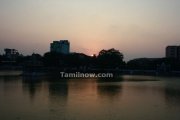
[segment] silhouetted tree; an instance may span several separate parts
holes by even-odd
[[[42,57],[43,58],[40,54],[34,53],[31,55],[31,59],[35,60],[42,61]]]
[[[72,53],[67,55],[66,55],[65,59],[65,63],[67,67],[74,67],[78,68],[83,67],[87,68],[88,67],[92,64],[92,58],[91,57],[86,55],[82,53]]]
[[[153,63],[154,60],[153,59],[145,58],[139,58],[137,59],[131,60],[127,62],[127,64],[128,68],[133,69],[139,69],[143,70],[150,69],[156,69],[156,66],[158,65],[154,64]]]
[[[42,62],[43,61],[43,57],[39,54],[32,53],[34,54],[26,56],[20,55],[18,56],[16,61],[18,65],[23,65],[24,63],[31,62],[31,63],[34,62]]]
[[[3,58],[2,54],[1,56],[0,54],[0,64],[2,62]]]
[[[148,70],[155,70],[163,64],[167,67],[169,67],[173,70],[180,70],[180,61],[176,59],[172,58],[140,58],[132,60],[131,60],[127,62],[127,66],[129,69],[133,69]]]
[[[98,56],[97,57],[98,65],[103,68],[114,68],[119,67],[124,64],[123,59],[123,54],[117,50],[113,48],[112,49],[106,50],[102,50],[100,51]]]
[[[44,65],[47,66],[55,66],[53,67],[57,66],[56,67],[60,66],[61,62],[63,57],[62,58],[63,55],[59,53],[53,52],[49,52],[47,53],[44,54],[43,62],[44,60]]]
[[[21,64],[22,65],[25,61],[25,56],[21,55],[22,56],[18,56],[16,62],[18,63],[16,64]]]

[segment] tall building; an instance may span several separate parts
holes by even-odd
[[[50,44],[50,51],[53,52],[61,53],[65,54],[69,54],[70,52],[70,44],[68,40],[62,40],[58,41],[52,41],[54,42]]]
[[[166,58],[173,58],[180,59],[180,46],[167,46],[166,49]]]

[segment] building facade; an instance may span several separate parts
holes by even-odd
[[[61,40],[59,41],[52,41],[54,42],[50,44],[50,52],[55,52],[65,54],[69,54],[70,52],[70,44],[68,40]]]
[[[166,49],[166,58],[171,58],[180,59],[180,46],[167,46]]]
[[[15,49],[10,49],[6,48],[5,50],[4,48],[5,53],[5,57],[11,60],[15,60],[19,55],[19,52]]]

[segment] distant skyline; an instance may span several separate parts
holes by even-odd
[[[50,43],[55,40],[68,39],[71,44],[71,51],[84,53],[88,55],[97,54],[100,50],[114,48],[120,50],[124,55],[126,60],[142,57],[165,57],[165,47],[169,45],[180,45],[180,1],[178,0],[90,0],[18,0],[0,0],[0,53],[3,53],[4,48],[14,48],[24,55],[31,54],[34,52],[42,54],[50,50]]]

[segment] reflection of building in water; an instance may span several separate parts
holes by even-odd
[[[49,96],[50,108],[52,111],[56,111],[56,109],[59,109],[59,106],[64,107],[66,106],[68,95],[68,83],[67,85],[68,80],[60,80],[57,78],[48,78],[48,84]],[[57,79],[59,80],[54,80]]]
[[[22,80],[23,86],[22,84],[23,90],[24,92],[29,94],[31,100],[33,100],[35,97],[37,92],[41,90],[42,84],[42,78],[30,76],[26,77],[23,77],[23,82]]]
[[[68,94],[68,87],[67,83],[61,82],[63,83],[60,82],[56,83],[58,82],[52,83],[50,81],[49,86],[49,95],[53,97],[60,98],[62,97],[63,98],[67,96]]]
[[[52,79],[49,79],[48,83],[49,93],[48,99],[49,111],[51,114],[50,114],[52,117],[53,118],[64,119],[66,118],[66,112],[65,112],[66,110],[68,98],[68,88],[67,81],[60,80],[58,79],[59,80],[54,80],[54,78],[50,78]],[[57,115],[58,113],[58,117]],[[60,110],[62,111],[59,111]]]
[[[180,88],[178,84],[176,85],[175,86],[176,83],[171,84],[171,83],[165,86],[165,92],[164,90],[165,94],[165,98],[167,103],[171,105],[178,106],[176,105],[180,106],[180,101],[179,103],[180,99]],[[174,80],[173,82],[175,82]]]

